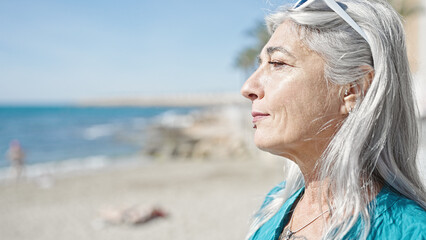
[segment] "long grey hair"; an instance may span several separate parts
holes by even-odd
[[[321,56],[325,62],[324,74],[327,81],[342,86],[360,86],[367,75],[373,72],[374,76],[367,91],[361,93],[353,110],[340,126],[317,165],[320,179],[327,179],[329,194],[328,202],[332,210],[322,239],[342,239],[355,224],[360,217],[363,221],[365,229],[358,237],[362,240],[366,238],[370,229],[371,210],[369,193],[377,192],[379,185],[387,184],[406,197],[413,200],[426,210],[426,194],[417,169],[416,161],[418,146],[417,108],[414,101],[412,86],[412,78],[407,57],[404,31],[400,17],[385,0],[342,0],[338,2],[364,31],[369,39],[369,44],[340,17],[329,8],[309,7],[299,11],[291,10],[290,6],[285,6],[266,18],[268,28],[272,34],[277,27],[285,21],[290,21],[303,43]],[[273,200],[256,213],[247,238],[275,214],[286,200],[298,189],[304,185],[303,178],[298,167],[292,166],[286,170],[286,187],[273,196]]]

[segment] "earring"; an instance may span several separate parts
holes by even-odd
[[[344,96],[348,96],[349,94],[348,89],[346,89],[344,95]]]

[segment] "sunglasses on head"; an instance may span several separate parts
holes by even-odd
[[[300,0],[293,6],[293,10],[300,10],[305,8],[310,5],[312,6],[315,5],[324,5],[324,3],[344,20],[355,30],[369,43],[369,41],[365,33],[359,26],[342,8],[339,4],[334,1],[336,0]]]

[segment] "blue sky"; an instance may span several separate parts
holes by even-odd
[[[243,74],[233,67],[234,58],[240,50],[253,41],[245,33],[266,15],[267,13],[286,1],[259,0],[207,1],[194,0],[184,1],[167,0],[163,1],[113,1],[107,0],[81,1],[4,1],[0,1],[0,103],[64,102],[95,98],[148,95],[238,91],[244,79]]]

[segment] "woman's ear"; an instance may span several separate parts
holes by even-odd
[[[374,70],[369,66],[361,66],[361,69],[366,72],[366,73],[363,78],[356,82],[352,84],[343,86],[343,101],[340,109],[340,113],[344,115],[346,115],[350,113],[355,107],[357,103],[357,100],[361,98],[365,95],[369,88],[374,77]]]
[[[355,106],[357,102],[357,100],[360,95],[360,91],[357,90],[357,85],[351,87],[350,84],[349,86],[345,86],[343,89],[344,94],[342,99],[343,99],[340,110],[340,112],[342,115],[346,115],[350,113]]]

